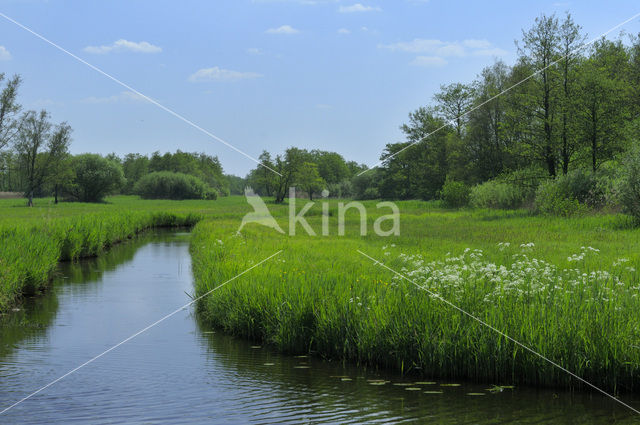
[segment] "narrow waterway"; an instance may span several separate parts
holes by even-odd
[[[207,424],[402,423],[467,424],[625,424],[638,423],[632,412],[597,394],[559,392],[518,388],[487,391],[488,385],[422,381],[417,383],[397,376],[311,358],[278,355],[267,349],[214,332],[198,323],[192,308],[181,312],[23,402],[0,416],[1,424],[120,424],[202,423]],[[0,317],[0,411],[188,302],[193,287],[188,248],[189,234],[159,231],[114,248],[102,257],[73,264],[61,264],[54,285],[46,294],[25,301],[20,310]],[[626,397],[626,401],[640,405],[640,400]]]

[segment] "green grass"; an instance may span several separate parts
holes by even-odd
[[[438,294],[596,385],[615,391],[638,391],[640,359],[639,279],[634,269],[640,269],[639,232],[621,215],[596,215],[570,219],[533,216],[526,211],[444,210],[436,203],[412,201],[401,202],[401,236],[384,238],[374,235],[372,221],[389,210],[375,210],[376,201],[367,201],[369,234],[361,238],[355,210],[348,213],[346,236],[337,236],[337,201],[331,201],[330,236],[307,236],[300,227],[294,238],[254,224],[245,227],[241,235],[235,234],[243,215],[251,210],[242,197],[222,198],[216,201],[146,201],[133,197],[113,197],[104,204],[53,204],[41,199],[32,210],[24,207],[24,200],[0,200],[0,283],[0,308],[7,308],[22,294],[44,288],[57,261],[99,254],[113,244],[149,227],[190,224],[203,217],[195,227],[191,244],[196,296],[204,293],[279,250],[283,252],[199,302],[198,314],[208,324],[240,336],[257,340],[289,353],[312,353],[326,358],[346,360],[441,378],[482,380],[502,385],[519,384],[559,386],[578,385],[568,375],[409,283],[360,255],[358,249],[411,277],[420,286]],[[269,203],[269,209],[286,230],[288,206]],[[322,216],[319,202],[307,215],[312,227],[320,234]],[[532,241],[533,248],[519,247]]]
[[[41,291],[47,287],[57,263],[62,260],[75,260],[99,255],[113,244],[131,238],[145,229],[157,227],[192,226],[201,218],[205,203],[182,205],[170,202],[143,202],[131,197],[112,198],[111,203],[99,204],[63,203],[55,205],[48,200],[38,200],[35,208],[26,208],[22,199],[0,200],[0,289],[0,313],[16,303],[21,296]]]
[[[288,353],[312,353],[333,359],[349,360],[404,371],[415,371],[431,377],[488,381],[500,384],[523,384],[557,386],[580,385],[566,374],[404,280],[394,278],[393,274],[357,253],[358,249],[415,278],[417,284],[437,293],[500,330],[597,385],[616,391],[637,391],[640,375],[640,324],[638,320],[640,284],[637,273],[625,267],[639,268],[638,230],[634,230],[623,216],[593,216],[571,219],[532,216],[524,211],[446,211],[428,202],[401,202],[401,237],[359,236],[357,217],[350,216],[345,237],[335,237],[336,215],[332,205],[332,236],[285,236],[258,226],[247,226],[240,237],[234,234],[239,220],[202,221],[195,228],[191,249],[198,296],[277,251],[284,252],[204,299],[198,306],[203,319],[227,332],[262,341]],[[504,265],[506,276],[502,280],[486,271]],[[588,253],[582,259],[570,262],[569,257],[580,253],[583,245]],[[588,277],[592,271],[609,271],[611,276]],[[369,230],[375,215],[374,203],[367,203],[370,213]],[[319,233],[320,216],[316,213],[310,221]],[[284,224],[285,206],[275,210]],[[614,267],[612,263],[623,257],[630,261]],[[483,250],[471,256],[471,251],[461,257],[466,248]],[[533,242],[533,248],[520,248],[520,244]],[[500,242],[511,242],[511,247],[501,249]],[[599,253],[589,250],[589,246],[599,249]]]

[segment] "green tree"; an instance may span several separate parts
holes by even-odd
[[[17,101],[17,92],[21,81],[20,77],[16,75],[6,82],[0,93],[0,150],[7,146],[11,140],[15,137],[19,129],[19,125],[18,114],[21,108]],[[5,81],[5,74],[0,72],[0,85]]]
[[[437,104],[436,109],[444,120],[451,122],[454,126],[458,138],[462,138],[464,125],[468,119],[466,113],[470,108],[474,99],[474,91],[472,87],[461,83],[452,83],[454,84],[440,86],[440,92],[433,97]]]
[[[136,153],[130,153],[124,156],[122,163],[123,170],[126,181],[124,188],[124,192],[129,194],[133,193],[133,187],[141,178],[149,173],[149,164],[150,160],[147,156]]]
[[[71,168],[73,171],[73,177],[65,189],[68,196],[73,200],[84,202],[100,202],[108,195],[119,189],[125,182],[122,166],[118,163],[96,154],[82,154],[72,158],[71,163]]]
[[[575,128],[575,91],[577,83],[579,66],[582,59],[580,56],[574,54],[575,50],[584,43],[585,37],[580,34],[581,27],[574,22],[570,14],[568,12],[566,17],[560,28],[560,38],[561,48],[560,53],[563,58],[559,65],[561,69],[562,88],[560,106],[561,112],[560,133],[561,131],[560,156],[563,174],[566,175],[569,170],[569,166],[578,147],[578,139],[575,131],[571,131]]]
[[[522,46],[518,45],[521,64],[536,72],[533,78],[529,79],[526,84],[521,85],[522,96],[517,100],[520,105],[519,118],[532,120],[536,132],[533,137],[524,139],[532,148],[536,155],[541,158],[550,176],[556,176],[557,152],[557,145],[554,130],[558,108],[558,90],[560,81],[556,67],[550,65],[559,59],[560,47],[560,36],[558,20],[554,15],[550,16],[543,15],[536,19],[532,28],[523,32]]]
[[[628,62],[627,52],[621,42],[614,42],[603,40],[596,43],[590,57],[580,69],[578,109],[576,114],[578,121],[578,130],[585,143],[585,157],[589,158],[587,162],[592,170],[596,171],[603,162],[611,159],[625,148],[624,125],[629,119],[627,104],[629,85],[622,79]]]
[[[56,169],[56,162],[60,160],[66,155],[70,141],[71,127],[64,122],[54,128],[49,120],[49,114],[43,110],[39,113],[32,111],[26,112],[22,117],[14,146],[20,158],[21,169],[25,177],[25,192],[28,198],[28,206],[33,206],[33,199],[35,191],[41,189],[42,185],[51,177]]]
[[[318,171],[318,167],[315,163],[309,162],[304,162],[297,176],[297,183],[301,189],[307,193],[310,200],[313,200],[314,193],[319,193],[325,188],[326,184],[325,180],[320,175]]]

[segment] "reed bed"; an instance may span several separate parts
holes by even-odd
[[[638,265],[638,231],[627,227],[625,217],[595,216],[574,220],[533,217],[525,213],[468,211],[452,212],[417,204],[402,204],[403,235],[397,238],[358,237],[359,222],[352,216],[345,237],[284,236],[259,226],[247,227],[239,236],[233,223],[202,221],[194,228],[191,249],[197,296],[202,294],[277,251],[284,252],[208,296],[198,303],[198,314],[208,323],[229,333],[266,343],[286,353],[318,355],[329,359],[344,360],[441,379],[466,379],[498,384],[567,387],[583,386],[564,372],[432,296],[428,291],[438,294],[548,358],[597,385],[615,392],[638,391],[640,382],[640,280],[635,269]],[[402,279],[357,253],[361,250],[410,278],[414,283]],[[591,240],[595,246],[580,244]]]

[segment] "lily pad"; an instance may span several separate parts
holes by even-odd
[[[458,387],[462,385],[460,384],[453,383],[450,383],[446,384],[440,384],[440,386],[445,387]]]
[[[443,391],[424,391],[425,394],[443,394]]]
[[[476,393],[470,392],[472,393],[467,393],[467,395],[472,396],[483,396],[487,394],[485,393]]]
[[[418,387],[405,387],[405,390],[410,391],[419,391],[422,389]]]
[[[434,381],[419,381],[421,382],[416,382],[413,384],[418,385],[434,385],[437,383]]]

